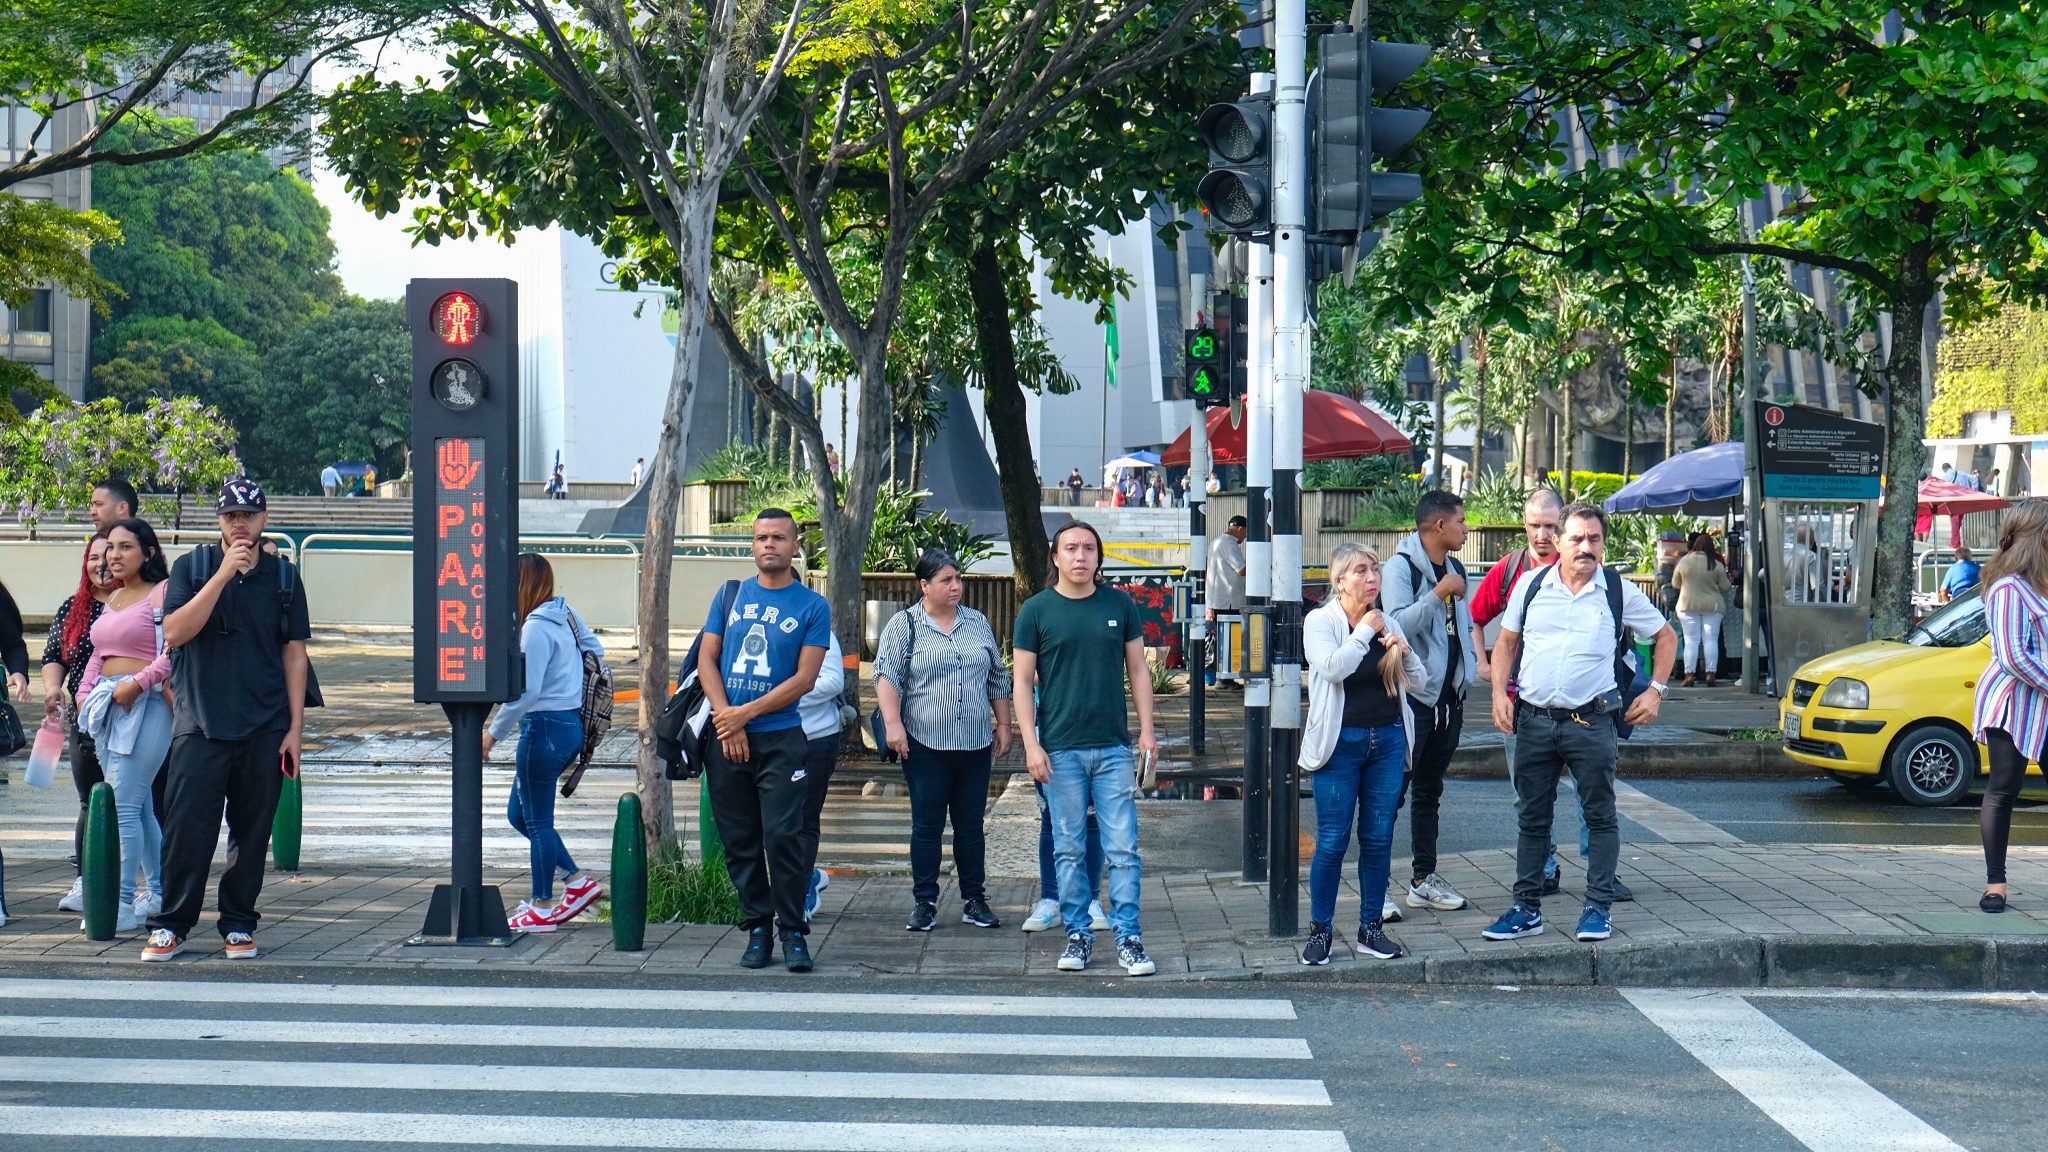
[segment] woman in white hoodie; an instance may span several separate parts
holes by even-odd
[[[1359,953],[1383,959],[1399,958],[1405,951],[1384,933],[1380,910],[1389,877],[1393,830],[1412,741],[1404,699],[1407,684],[1422,682],[1427,672],[1396,623],[1376,608],[1382,574],[1377,556],[1359,544],[1345,543],[1334,550],[1329,564],[1330,596],[1303,620],[1303,638],[1309,685],[1309,711],[1301,742],[1300,767],[1310,773],[1317,814],[1316,848],[1310,876],[1311,925],[1301,962],[1315,966],[1329,963],[1338,890],[1355,819],[1361,852],[1358,867],[1359,889],[1364,899],[1355,947]]]

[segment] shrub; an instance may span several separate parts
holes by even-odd
[[[1475,526],[1520,527],[1523,521],[1523,506],[1529,494],[1516,474],[1505,472],[1489,472],[1481,475],[1471,487],[1466,496],[1467,522]]]
[[[722,858],[714,857],[707,862],[692,861],[681,838],[670,838],[662,843],[654,859],[649,862],[648,918],[651,923],[678,923],[735,925],[742,917],[738,894],[731,881]]]
[[[1573,471],[1570,485],[1561,484],[1560,472],[1546,472],[1546,480],[1552,488],[1560,493],[1568,503],[1581,502],[1600,504],[1623,486],[1628,478],[1619,474]]]

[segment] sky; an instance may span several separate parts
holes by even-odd
[[[341,179],[317,156],[312,184],[317,197],[331,214],[331,233],[338,252],[337,270],[348,292],[370,299],[402,298],[407,281],[413,278],[467,276],[515,276],[515,262],[511,250],[496,241],[444,241],[440,246],[414,245],[404,230],[411,222],[409,209],[380,219],[350,198]],[[434,53],[391,43],[375,59],[377,73],[385,79],[404,80],[436,73],[439,58]],[[315,81],[327,91],[361,68],[325,65],[315,71]]]

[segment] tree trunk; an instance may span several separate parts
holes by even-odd
[[[1036,478],[1036,460],[1030,443],[1025,392],[1018,378],[1008,287],[997,236],[985,232],[970,259],[968,280],[981,361],[985,405],[1003,495],[1016,589],[1020,602],[1039,590],[1051,561],[1041,511],[1043,497]]]
[[[1486,378],[1487,370],[1485,340],[1482,335],[1476,342],[1475,355],[1477,359],[1474,369],[1474,443],[1471,455],[1471,471],[1470,484],[1476,485],[1483,472],[1486,432]]]
[[[1625,483],[1633,473],[1634,436],[1636,420],[1636,408],[1631,397],[1625,400],[1625,419],[1624,456],[1622,476]]]
[[[1434,423],[1431,448],[1432,470],[1432,487],[1447,488],[1444,472],[1444,457],[1446,432],[1446,384],[1435,357],[1431,357],[1430,371],[1432,384],[1433,419]]]
[[[1681,380],[1677,341],[1675,335],[1672,341],[1671,375],[1665,407],[1664,454],[1667,460],[1675,454],[1675,418],[1677,398]]]
[[[1927,467],[1928,453],[1921,439],[1926,425],[1921,383],[1926,312],[1936,293],[1936,283],[1928,273],[1927,245],[1915,245],[1888,304],[1893,318],[1892,335],[1884,373],[1887,384],[1887,445],[1884,480],[1886,492],[1912,493]],[[1914,579],[1913,530],[1917,510],[1912,500],[1896,499],[1886,502],[1879,515],[1872,587],[1875,629],[1879,637],[1903,636],[1911,623]]]
[[[1575,395],[1574,378],[1568,374],[1561,383],[1562,413],[1559,426],[1558,470],[1560,478],[1561,495],[1569,502],[1573,496],[1573,474],[1575,470],[1575,438],[1576,426],[1574,416]]]
[[[1516,426],[1516,442],[1517,468],[1523,484],[1529,487],[1541,486],[1541,477],[1536,468],[1536,423],[1533,418],[1535,413],[1533,407],[1524,412],[1523,416]]]
[[[641,693],[638,721],[639,744],[635,788],[641,802],[643,830],[651,849],[676,833],[670,785],[654,747],[654,725],[667,699],[670,680],[670,594],[674,543],[680,506],[687,435],[685,416],[711,305],[709,293],[711,237],[716,214],[716,187],[714,183],[678,222],[683,231],[677,282],[679,314],[675,354],[659,439],[648,480],[648,507],[640,564],[636,611]]]

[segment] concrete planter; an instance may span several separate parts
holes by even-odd
[[[748,482],[740,480],[696,481],[684,486],[678,533],[687,536],[707,536],[713,534],[714,525],[735,522],[742,513]]]
[[[864,658],[872,659],[874,642],[894,612],[918,600],[922,595],[916,575],[908,573],[881,573],[863,572],[861,594],[864,617]],[[1012,576],[968,573],[962,576],[965,583],[962,603],[981,612],[989,619],[993,631],[1001,639],[1011,635],[1020,603]],[[805,584],[821,594],[826,594],[827,574],[823,570],[805,573]]]

